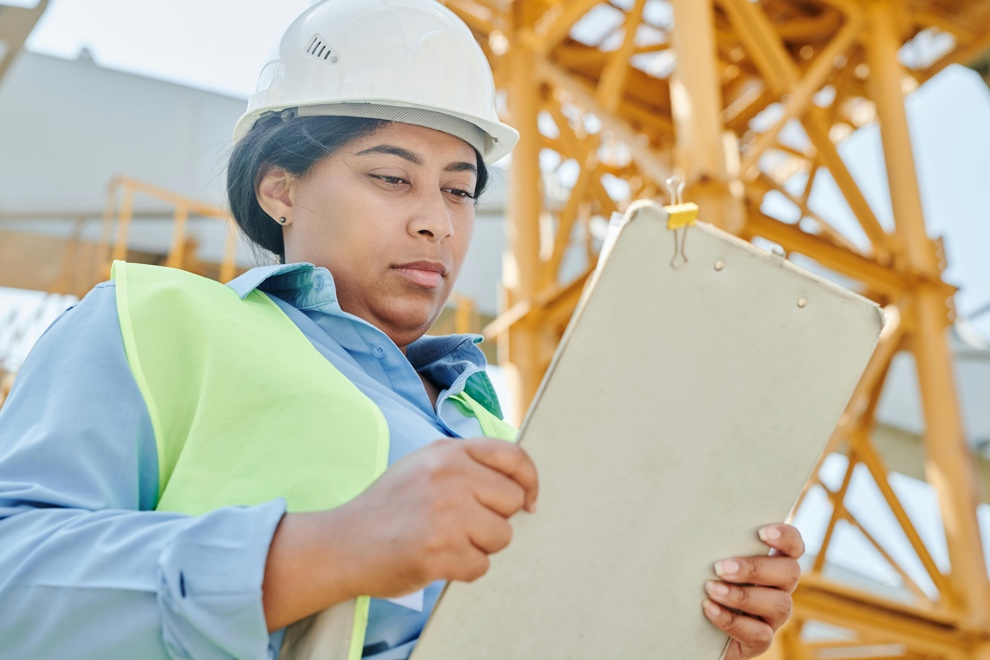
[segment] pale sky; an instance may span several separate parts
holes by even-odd
[[[257,74],[270,47],[289,23],[304,9],[313,3],[308,0],[53,0],[27,42],[29,50],[74,59],[82,47],[87,47],[101,66],[140,74],[247,98],[254,90]]]

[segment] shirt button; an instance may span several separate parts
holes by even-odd
[[[324,286],[324,277],[321,275],[317,275],[314,279],[313,283],[313,287],[318,293]]]
[[[381,358],[385,355],[385,351],[383,347],[377,344],[373,349],[373,353],[376,357]]]

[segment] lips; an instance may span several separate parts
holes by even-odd
[[[410,262],[391,266],[398,274],[419,287],[430,289],[438,288],[442,283],[447,274],[448,270],[442,263],[424,260],[420,261]]]

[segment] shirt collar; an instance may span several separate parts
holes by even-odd
[[[255,267],[226,284],[231,288],[243,299],[255,289],[273,294],[299,309],[308,309],[328,305],[337,306],[336,291],[332,275],[327,269],[305,262]]]
[[[466,360],[483,369],[487,365],[484,356],[476,346],[483,340],[482,336],[471,334],[460,335],[437,336],[425,335],[410,344],[407,348],[407,357],[412,366],[417,370],[448,356],[453,360]]]
[[[424,336],[407,346],[407,357],[412,366],[446,391],[444,397],[456,394],[462,391],[479,403],[500,419],[504,418],[495,389],[486,372],[487,362],[483,353],[477,345],[482,341],[481,335],[464,334],[444,336]]]

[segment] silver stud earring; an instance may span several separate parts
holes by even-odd
[[[279,217],[277,221],[278,221],[278,223],[283,225],[286,224],[287,220],[285,217]]]

